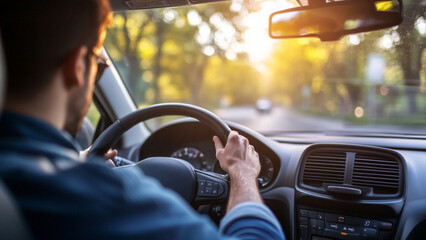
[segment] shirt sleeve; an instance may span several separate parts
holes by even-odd
[[[131,167],[122,167],[114,169],[117,174],[123,183],[124,189],[123,195],[125,203],[123,206],[123,213],[126,212],[125,208],[130,207],[134,210],[131,215],[124,214],[117,218],[113,223],[116,231],[120,231],[116,236],[122,239],[125,232],[133,232],[132,239],[178,239],[193,240],[205,239],[209,240],[224,239],[231,239],[222,234],[211,220],[207,217],[199,214],[176,193],[163,187],[156,179],[146,176],[138,169]],[[121,231],[121,227],[128,230]]]
[[[157,229],[154,235],[149,236],[158,239],[168,239],[171,235],[175,239],[285,239],[278,221],[268,207],[260,203],[250,202],[240,204],[233,208],[224,218],[219,229],[205,216],[203,216],[194,211],[180,196],[173,192],[163,188],[156,180],[139,173],[134,172],[135,168],[119,169],[120,175],[127,171],[123,179],[129,188],[125,196],[130,202],[137,201],[143,199],[152,201],[152,208],[163,213],[159,215],[153,211],[149,221],[156,224],[144,225],[147,227],[146,232],[150,232],[149,228]],[[128,176],[130,172],[135,175],[132,177]],[[135,191],[135,189],[143,189],[143,191]]]
[[[263,228],[265,234],[261,239],[271,239],[269,233],[274,232],[275,226],[266,220],[269,216],[259,217],[260,214],[236,216],[239,208],[244,211],[252,207],[242,205],[232,211],[225,219],[230,224],[225,224],[227,230],[221,233],[216,225],[206,216],[198,214],[191,206],[176,193],[161,186],[157,180],[143,174],[141,170],[135,167],[111,168],[100,162],[81,163],[68,165],[61,165],[61,169],[41,169],[32,167],[33,161],[29,161],[25,158],[23,162],[15,159],[6,165],[8,169],[0,170],[3,180],[13,191],[14,197],[20,206],[33,234],[35,239],[58,239],[67,240],[78,239],[82,240],[99,239],[107,240],[120,239],[153,239],[157,240],[166,239],[204,240],[229,239],[255,239],[258,235],[254,235],[247,229],[255,225],[259,228]],[[264,234],[260,230],[254,234]],[[266,213],[265,209],[259,211]]]
[[[220,231],[225,235],[236,237],[238,239],[285,239],[282,229],[277,219],[267,206],[263,204],[255,202],[246,202],[236,205],[222,220],[220,226]]]

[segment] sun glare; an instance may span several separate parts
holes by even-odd
[[[268,30],[269,16],[274,12],[296,6],[286,1],[280,0],[268,0],[262,2],[261,6],[259,11],[251,13],[244,17],[243,24],[247,29],[243,35],[244,43],[244,50],[250,55],[250,60],[256,63],[261,62],[267,60],[270,56],[272,52],[272,48],[274,44],[277,40],[271,39],[268,34]]]

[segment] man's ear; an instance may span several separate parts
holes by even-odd
[[[88,50],[87,46],[80,46],[71,53],[66,59],[62,67],[63,78],[65,82],[64,81],[64,85],[68,88],[79,87],[85,85],[85,79],[86,71],[88,71],[86,61]]]

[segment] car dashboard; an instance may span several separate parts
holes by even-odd
[[[265,136],[243,126],[231,122],[227,122],[230,127],[246,137],[259,153],[261,165],[261,172],[259,176],[260,191],[265,202],[271,209],[281,223],[287,239],[410,239],[418,239],[425,237],[426,221],[426,189],[424,185],[426,179],[426,139],[419,137],[396,138],[392,137],[365,135],[325,134],[321,133]],[[212,138],[214,134],[210,129],[193,119],[181,119],[170,123],[155,131],[132,156],[133,161],[154,156],[160,156],[180,158],[192,164],[194,168],[219,174],[225,174],[216,160]]]

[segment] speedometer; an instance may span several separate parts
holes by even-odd
[[[274,170],[272,161],[268,158],[267,157],[263,157],[261,160],[261,170],[259,176],[263,181],[262,187],[263,186],[265,186],[270,183],[273,177]]]
[[[173,153],[172,153],[171,157],[178,158],[184,160],[188,162],[196,169],[204,171],[212,171],[212,166],[209,165],[207,160],[206,160],[204,155],[202,152],[195,148],[186,147],[178,150]]]

